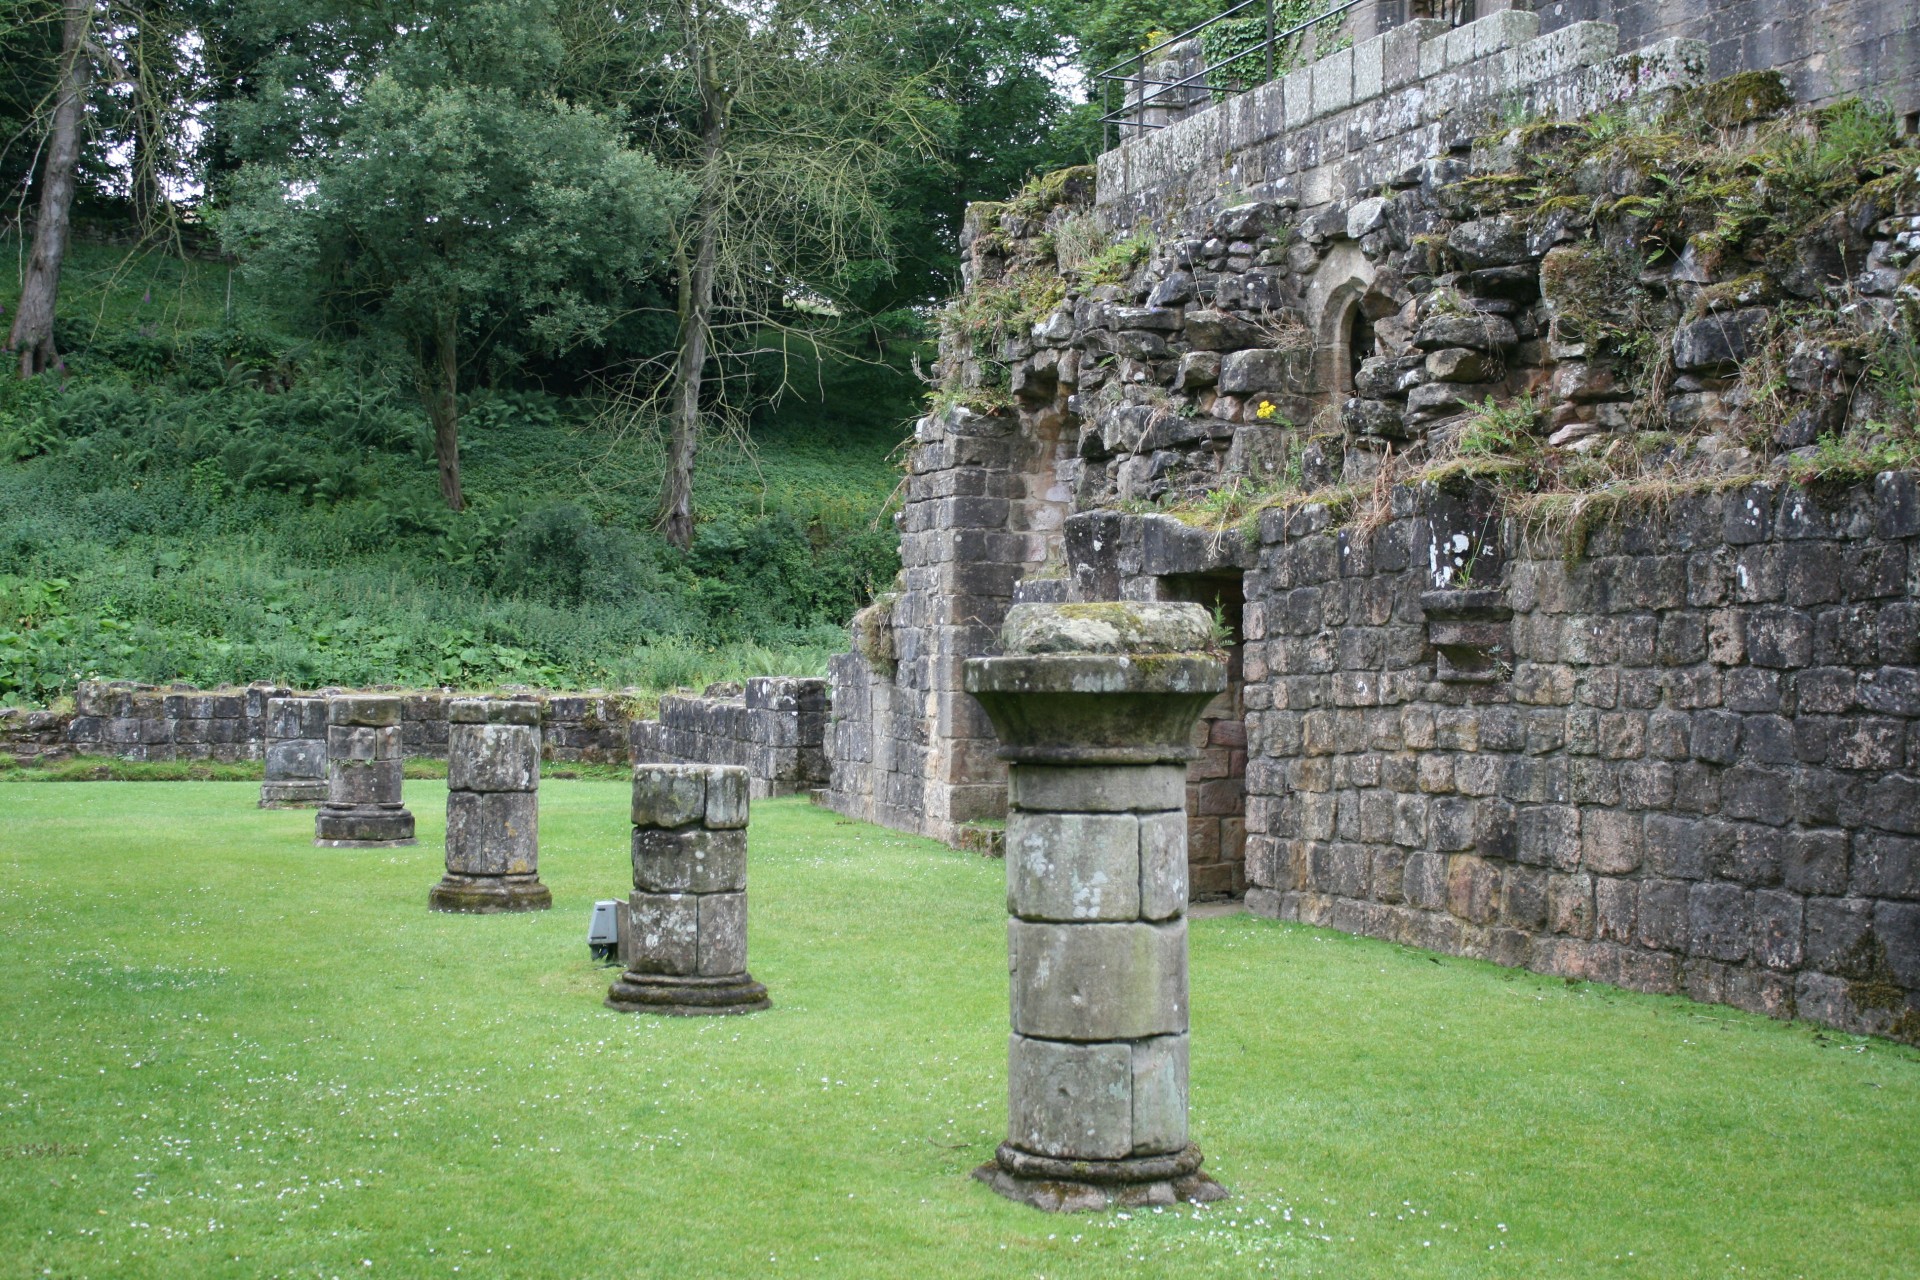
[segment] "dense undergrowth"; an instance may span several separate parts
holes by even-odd
[[[50,701],[85,676],[212,683],[274,677],[309,686],[333,683],[614,685],[658,689],[744,675],[816,672],[843,642],[845,620],[897,571],[897,545],[885,511],[898,477],[892,461],[916,386],[900,366],[847,361],[802,371],[803,391],[754,421],[752,446],[717,442],[703,455],[695,492],[703,520],[690,553],[677,553],[648,529],[661,469],[658,439],[615,424],[598,396],[523,389],[475,393],[463,406],[463,455],[470,509],[454,515],[437,498],[426,420],[408,387],[366,351],[299,339],[276,329],[268,308],[219,264],[81,243],[67,269],[59,337],[67,365],[58,379],[0,380],[0,701]]]

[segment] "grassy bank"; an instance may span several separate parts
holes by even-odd
[[[278,328],[274,310],[217,263],[78,244],[62,292],[63,378],[0,382],[0,699],[43,703],[85,676],[212,683],[274,677],[303,685],[373,682],[669,688],[750,674],[814,674],[843,642],[844,621],[897,571],[897,548],[886,510],[899,476],[893,461],[917,387],[901,351],[791,363],[797,391],[753,422],[750,442],[710,441],[695,480],[702,523],[690,552],[674,551],[649,529],[662,449],[655,434],[612,413],[592,387],[476,391],[464,403],[463,462],[471,509],[454,515],[437,498],[426,419],[387,352],[304,339]],[[0,297],[10,296],[12,273],[0,269]]]
[[[542,869],[557,909],[534,917],[453,918],[426,912],[426,891],[440,873],[443,791],[426,781],[409,785],[422,844],[394,851],[313,850],[309,814],[257,811],[245,784],[0,786],[1,956],[11,977],[0,1000],[0,1246],[14,1274],[84,1276],[1049,1276],[1907,1276],[1920,1236],[1911,1208],[1920,1192],[1920,1053],[1712,1007],[1579,985],[1244,915],[1192,924],[1194,1133],[1234,1197],[1209,1209],[1055,1218],[1001,1201],[966,1176],[1003,1134],[1006,1014],[1002,868],[787,800],[755,806],[751,968],[776,1001],[768,1014],[708,1021],[632,1018],[599,1006],[611,972],[590,963],[583,936],[589,902],[618,893],[628,872],[624,787],[557,781],[542,789]]]

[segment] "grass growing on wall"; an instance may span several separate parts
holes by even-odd
[[[1911,1209],[1920,1193],[1920,1053],[1677,999],[1632,995],[1243,915],[1192,922],[1193,1128],[1233,1198],[1206,1209],[1054,1218],[998,1199],[966,1176],[1003,1135],[1007,1011],[1002,867],[787,800],[754,806],[751,963],[775,1007],[751,1018],[672,1020],[613,1014],[599,1005],[613,972],[590,963],[583,938],[591,901],[619,894],[628,876],[626,789],[617,783],[552,782],[542,789],[542,872],[557,906],[543,915],[472,918],[429,914],[425,894],[441,872],[444,791],[427,781],[408,785],[422,843],[400,850],[314,850],[309,812],[258,812],[249,784],[0,785],[4,987],[0,1014],[0,1252],[19,1276],[1039,1276],[1908,1276],[1919,1235]]]

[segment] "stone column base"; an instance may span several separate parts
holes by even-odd
[[[611,985],[605,1006],[620,1011],[685,1016],[745,1014],[771,1007],[766,988],[745,973],[715,978],[641,974],[627,971]]]
[[[258,807],[268,809],[317,808],[327,799],[328,786],[325,780],[307,781],[263,781]]]
[[[435,911],[482,914],[546,910],[552,907],[551,891],[534,876],[467,877],[448,874],[430,890],[429,907]]]
[[[315,845],[319,847],[395,847],[416,845],[414,816],[404,808],[368,808],[323,806],[316,815]]]
[[[1096,1211],[1117,1206],[1169,1205],[1181,1201],[1204,1203],[1223,1199],[1230,1193],[1200,1169],[1202,1154],[1194,1144],[1172,1155],[1109,1160],[1066,1160],[1033,1155],[1003,1142],[996,1151],[996,1159],[977,1168],[972,1175],[1002,1196],[1050,1212]]]

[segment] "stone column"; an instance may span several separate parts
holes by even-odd
[[[1200,1171],[1201,1153],[1188,1139],[1187,873],[1184,763],[1195,718],[1227,681],[1223,662],[1211,653],[1211,618],[1196,604],[1018,604],[1009,611],[1002,636],[1004,656],[967,661],[965,684],[990,716],[1010,768],[1006,841],[1011,989],[1008,1139],[975,1175],[1009,1198],[1056,1212],[1220,1198],[1226,1191]]]
[[[331,695],[327,700],[328,797],[316,815],[316,845],[326,847],[387,847],[416,844],[414,817],[402,804],[401,700],[398,696],[378,694]]]
[[[631,809],[633,884],[626,935],[626,970],[610,989],[606,1004],[616,1010],[685,1015],[740,1014],[770,1007],[766,989],[746,972],[746,864],[750,782],[746,768],[729,766],[641,764],[635,767]]]
[[[537,794],[541,751],[540,705],[530,700],[456,699],[449,704],[448,785],[445,876],[430,892],[429,905],[433,910],[476,913],[540,910],[552,907],[550,890],[538,880]]]
[[[328,794],[326,698],[281,696],[267,700],[264,716],[265,728],[264,775],[259,804],[262,808],[311,808],[326,800]]]

